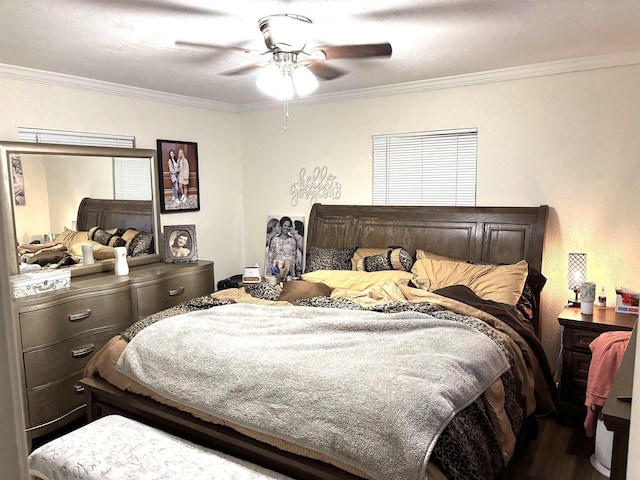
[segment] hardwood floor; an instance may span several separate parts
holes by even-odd
[[[590,457],[594,450],[594,438],[587,438],[582,428],[573,428],[560,424],[554,415],[537,419],[540,429],[537,440],[530,442],[527,448],[517,455],[509,476],[509,480],[606,480],[607,478],[594,469],[590,462]]]

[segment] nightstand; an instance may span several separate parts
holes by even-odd
[[[593,340],[603,332],[618,330],[631,331],[638,317],[635,315],[616,313],[614,308],[602,308],[594,307],[593,315],[581,315],[579,307],[565,307],[558,317],[561,328],[561,349],[559,403],[561,421],[573,425],[581,425],[584,421],[586,413],[585,398],[589,367],[591,356],[589,345]]]

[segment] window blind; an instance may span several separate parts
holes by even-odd
[[[373,205],[383,205],[475,206],[476,198],[477,129],[463,129],[373,136]]]
[[[107,147],[134,148],[135,137],[131,136],[115,135],[96,133],[77,132],[25,127],[18,127],[18,137],[20,141],[25,141],[37,143],[45,143],[75,145]]]
[[[113,157],[114,181],[114,199],[139,200],[152,200],[151,185],[152,187],[150,159],[144,158],[129,158]]]

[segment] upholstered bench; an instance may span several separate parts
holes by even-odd
[[[194,479],[229,480],[233,479],[270,480],[291,480],[290,478],[267,469],[182,439],[159,430],[118,415],[111,415],[99,419],[65,435],[49,442],[33,451],[28,458],[29,471],[33,478],[47,479],[120,480]]]

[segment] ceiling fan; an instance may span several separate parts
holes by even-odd
[[[262,69],[257,81],[258,88],[269,95],[286,100],[296,95],[303,96],[313,92],[318,85],[316,77],[325,80],[331,80],[346,75],[347,71],[331,65],[326,62],[337,59],[389,58],[393,52],[390,43],[360,44],[331,46],[331,45],[308,47],[307,42],[308,27],[313,23],[309,18],[294,14],[277,14],[262,18],[257,22],[268,50],[260,51],[240,47],[182,41],[175,41],[176,45],[185,46],[226,49],[246,53],[252,53],[271,56],[268,60],[253,63],[219,73],[228,76],[246,74],[258,69]]]

